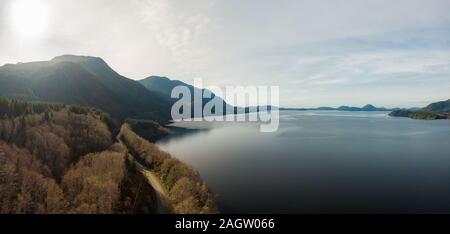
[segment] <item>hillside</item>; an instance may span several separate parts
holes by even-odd
[[[438,102],[430,104],[427,106],[421,109],[421,111],[436,112],[450,112],[450,98],[449,100],[443,101]]]
[[[191,102],[187,104],[191,107],[191,112],[193,117],[202,117],[200,116],[195,116],[193,109],[195,104],[197,100],[194,100],[194,92],[198,92],[202,94],[202,95],[207,92],[211,92],[211,98],[202,98],[202,108],[210,101],[216,97],[214,93],[209,90],[205,89],[200,89],[189,84],[187,84],[181,81],[175,80],[171,80],[166,77],[154,76],[150,76],[150,77],[137,81],[145,87],[150,91],[161,94],[162,96],[167,97],[170,101],[170,103],[174,103],[179,99],[172,99],[171,96],[172,89],[178,86],[182,86],[186,87],[190,90],[191,94]],[[223,113],[226,113],[226,108],[228,107],[236,112],[238,108],[237,107],[233,107],[225,102],[222,98],[218,97],[219,101],[223,103],[224,108]]]
[[[114,143],[115,138],[111,133],[108,115],[93,108],[37,102],[30,102],[0,98],[0,213],[152,213],[158,213],[158,197],[147,176],[148,170],[143,171],[124,145],[120,143]],[[144,139],[139,138],[139,150],[153,153],[144,155],[146,161],[158,161],[163,154],[168,160],[162,168],[167,168],[162,171],[150,164],[152,170],[158,170],[159,177],[169,178],[172,188],[169,192],[175,206],[169,208],[170,212],[186,213],[211,212],[215,206],[214,196],[199,178],[193,184],[185,179],[191,172],[188,166],[173,158]],[[205,197],[210,197],[207,208],[198,209],[192,190]],[[126,135],[132,144],[136,135],[129,129]]]
[[[175,213],[184,213],[194,214],[203,213],[218,213],[216,196],[207,186],[202,180],[198,172],[188,165],[173,157],[169,154],[161,150],[155,145],[147,141],[136,134],[132,131],[128,124],[124,124],[120,130],[119,138],[128,149],[130,153],[135,157],[137,162],[148,170],[154,172],[160,180],[168,194],[169,199],[169,203]]]
[[[414,119],[422,119],[426,120],[443,119],[450,119],[450,99],[446,101],[442,101],[430,104],[429,105],[425,107],[415,111],[413,110],[406,110],[404,109],[400,110],[396,110],[390,113],[389,115],[393,117],[406,117]]]
[[[124,173],[122,154],[107,150],[112,146],[112,136],[106,124],[94,109],[61,105],[54,105],[42,103],[31,103],[13,100],[0,99],[0,110],[1,114],[0,123],[0,213],[109,213],[113,211],[118,203],[119,185]],[[88,189],[94,189],[99,193],[87,194]],[[92,177],[83,176],[82,173],[89,173]],[[83,165],[89,161],[91,166]]]
[[[166,77],[155,76],[151,76],[144,79],[137,81],[149,90],[151,91],[160,93],[165,96],[170,97],[171,95],[172,89],[177,86],[184,86],[188,87],[191,92],[193,93],[196,88],[193,86],[177,80],[170,80],[170,79]]]
[[[66,55],[57,57],[49,61],[26,63],[10,64],[0,67],[0,95],[3,96],[19,98],[27,100],[35,100],[65,103],[96,107],[109,113],[116,118],[121,120],[127,117],[149,118],[162,120],[166,120],[170,118],[170,104],[167,98],[148,90],[137,82],[122,76],[109,67],[101,58],[82,56]]]

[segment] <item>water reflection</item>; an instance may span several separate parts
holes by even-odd
[[[344,112],[306,112],[281,112],[279,131],[272,133],[260,133],[258,123],[213,123],[193,122],[173,125],[176,127],[188,127],[192,129],[182,131],[178,136],[177,132],[157,143],[160,147],[193,166],[199,171],[210,187],[220,195],[221,211],[227,213],[296,213],[389,212],[448,212],[450,208],[450,143],[450,120],[424,121],[389,117],[383,112],[366,113]]]

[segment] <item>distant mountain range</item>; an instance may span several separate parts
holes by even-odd
[[[407,109],[401,109],[392,111],[389,115],[393,117],[407,117],[415,119],[450,119],[450,98],[449,100],[432,103],[425,107],[417,110]]]
[[[337,108],[329,107],[308,108],[278,108],[281,110],[296,110],[300,111],[305,110],[325,110],[344,111],[390,111],[398,109],[399,108],[390,109],[382,107],[376,107],[370,104],[368,104],[364,106],[360,108],[360,107],[341,106]]]

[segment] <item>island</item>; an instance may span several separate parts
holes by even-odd
[[[406,117],[414,119],[428,120],[445,119],[450,119],[450,99],[446,101],[442,101],[430,104],[427,106],[418,110],[408,109],[401,109],[392,111],[389,115],[389,116],[396,117]]]

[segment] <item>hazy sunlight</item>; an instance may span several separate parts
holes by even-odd
[[[44,34],[48,25],[49,19],[49,9],[46,4],[39,0],[35,0],[31,1],[27,0],[17,0],[11,3],[10,16],[11,24],[13,31],[23,36],[34,38]]]

